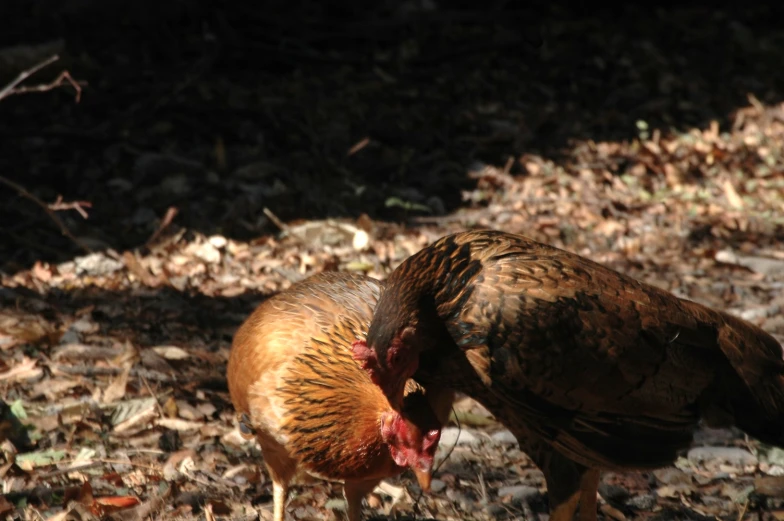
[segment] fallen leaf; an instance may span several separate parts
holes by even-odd
[[[16,461],[17,465],[24,470],[30,471],[38,467],[51,465],[65,458],[67,453],[63,450],[50,449],[41,451],[33,452],[16,455]]]
[[[203,427],[204,423],[185,420],[177,418],[159,418],[156,422],[159,426],[178,431],[188,431],[197,430]]]
[[[191,355],[185,350],[179,347],[175,346],[158,346],[151,349],[160,356],[165,359],[172,360],[184,360],[190,358]]]
[[[738,210],[743,208],[744,204],[742,199],[734,187],[730,180],[725,180],[723,186],[725,196],[731,207]]]
[[[36,261],[31,271],[34,277],[43,282],[49,282],[52,278],[52,274],[51,267],[42,263],[41,261]]]
[[[130,496],[107,496],[103,497],[95,498],[95,502],[105,507],[113,507],[113,509],[122,509],[131,507],[140,504],[141,502],[138,497]]]
[[[24,356],[21,362],[13,366],[10,370],[0,374],[0,381],[7,380],[12,382],[16,382],[24,380],[31,380],[39,378],[43,375],[43,370],[37,367],[36,368],[37,360]]]
[[[754,479],[754,489],[759,493],[768,496],[778,498],[784,498],[784,476],[764,476]]]
[[[9,502],[5,499],[5,496],[0,496],[0,515],[6,514],[15,510],[15,506]]]
[[[133,364],[130,362],[125,362],[122,373],[113,379],[104,391],[103,395],[102,402],[106,404],[110,404],[119,401],[125,396],[129,375]]]

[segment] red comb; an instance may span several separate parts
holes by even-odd
[[[376,354],[373,350],[369,348],[364,340],[356,340],[352,345],[353,358],[360,362],[361,367],[368,373],[372,380],[376,385],[380,385],[379,365]]]

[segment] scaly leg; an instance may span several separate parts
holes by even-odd
[[[547,486],[548,498],[550,505],[550,521],[573,521],[578,505],[582,502],[580,509],[580,521],[596,521],[596,493],[598,485],[599,471],[588,468],[569,459],[542,442],[536,443],[529,439],[526,451],[540,468],[544,474]]]
[[[273,483],[273,487],[274,521],[284,521],[285,517],[285,510],[290,483],[296,473],[297,469],[296,461],[289,456],[283,447],[269,439],[259,435],[258,437],[269,475]]]
[[[600,480],[600,470],[596,469],[588,469],[582,476],[580,483],[580,490],[581,490],[579,511],[580,509],[580,521],[595,521],[597,514],[597,501],[598,487]]]
[[[375,479],[373,480],[354,482],[346,482],[344,486],[344,493],[347,503],[347,513],[348,521],[360,521],[361,517],[361,507],[362,499],[374,489],[380,480]]]
[[[285,508],[288,492],[288,483],[282,483],[277,481],[273,481],[273,490],[274,512],[273,517],[274,521],[284,521],[285,515]]]

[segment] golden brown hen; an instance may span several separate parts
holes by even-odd
[[[475,231],[446,236],[403,262],[389,277],[368,331],[367,342],[354,343],[355,354],[393,403],[400,403],[402,384],[412,375],[430,391],[440,386],[462,391],[481,402],[511,429],[524,449],[545,473],[552,521],[571,520],[580,503],[580,519],[595,520],[599,469],[653,468],[669,464],[692,440],[692,434],[700,419],[711,425],[734,425],[765,442],[784,447],[784,361],[779,343],[758,327],[733,316],[677,297],[576,255],[523,237],[495,231]]]
[[[379,281],[357,275],[332,272],[312,276],[262,303],[238,330],[234,339],[227,368],[227,378],[232,401],[242,419],[239,426],[247,438],[256,435],[274,485],[274,521],[282,521],[289,483],[300,470],[323,479],[343,481],[350,521],[360,519],[361,500],[384,478],[400,474],[407,466],[413,469],[423,489],[429,488],[433,460],[440,436],[440,425],[447,416],[452,403],[448,398],[433,405],[440,411],[437,418],[421,388],[410,381],[400,414],[393,409],[384,395],[352,357],[351,343],[364,336],[381,288]]]

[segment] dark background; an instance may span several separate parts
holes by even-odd
[[[461,190],[474,184],[466,172],[483,164],[503,165],[512,158],[511,173],[525,174],[517,158],[531,151],[570,161],[569,145],[575,140],[630,140],[646,129],[677,133],[718,120],[725,128],[734,109],[749,104],[748,92],[764,103],[777,103],[784,92],[784,7],[748,5],[716,6],[708,2],[672,2],[616,7],[545,2],[358,2],[269,1],[255,2],[69,0],[62,2],[2,1],[0,47],[31,46],[53,41],[63,58],[26,81],[25,85],[47,82],[64,69],[87,84],[77,105],[71,88],[14,96],[0,101],[0,175],[20,183],[44,201],[85,200],[93,204],[88,221],[71,210],[58,213],[75,235],[93,248],[133,249],[147,241],[170,206],[178,208],[175,226],[246,239],[277,230],[261,211],[267,207],[284,220],[330,216],[401,220],[424,213],[443,214],[461,205]],[[81,253],[72,240],[62,236],[42,209],[0,184],[0,269],[12,274],[39,259],[58,262]],[[3,85],[31,63],[2,59],[0,65]],[[346,152],[366,137],[368,145],[350,156]]]

